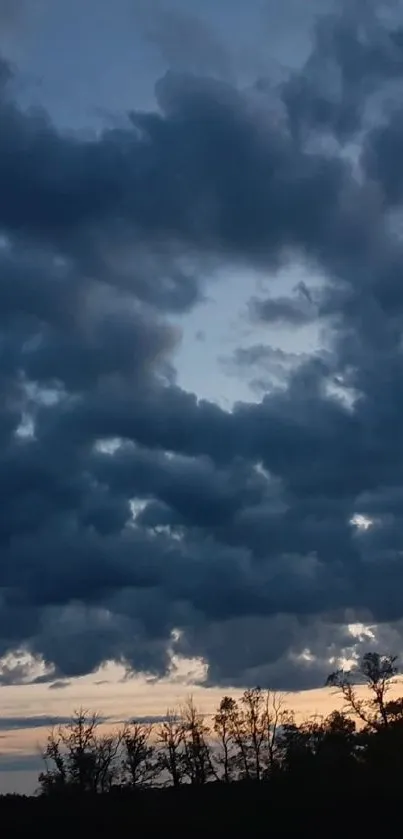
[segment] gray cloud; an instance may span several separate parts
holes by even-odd
[[[234,352],[232,360],[235,367],[240,368],[252,368],[257,366],[261,366],[267,369],[287,368],[308,360],[308,354],[287,352],[281,349],[265,344],[256,344],[245,347],[238,347]]]
[[[158,49],[164,61],[172,69],[189,71],[198,74],[206,74],[227,79],[233,75],[231,56],[206,20],[188,10],[176,8],[158,0],[151,0],[151,2],[137,2],[135,6],[136,18],[142,26],[145,35]]]
[[[240,378],[246,378],[252,391],[259,393],[266,393],[279,386],[283,386],[291,372],[297,367],[307,361],[309,357],[309,353],[294,353],[285,351],[267,344],[255,344],[244,347],[238,347],[230,357],[220,356],[218,360],[227,374]]]
[[[318,314],[313,301],[301,294],[293,297],[283,297],[260,299],[253,299],[251,305],[252,313],[260,320],[269,324],[283,323],[287,323],[295,327],[299,327],[313,322],[317,320]]]
[[[6,81],[1,97],[0,182],[2,188],[0,264],[0,544],[0,655],[6,656],[0,674],[3,684],[39,678],[29,659],[11,656],[21,650],[46,664],[46,679],[54,686],[114,659],[132,670],[159,676],[169,671],[172,652],[203,657],[212,683],[257,683],[303,688],[323,681],[331,659],[360,643],[347,629],[348,622],[367,621],[400,629],[402,616],[401,591],[402,376],[401,325],[403,302],[399,279],[403,265],[402,242],[390,222],[390,206],[399,209],[398,168],[394,193],[389,176],[399,143],[385,145],[380,132],[398,132],[399,117],[386,115],[383,126],[369,124],[369,99],[402,73],[400,30],[366,15],[362,45],[357,5],[354,14],[345,10],[320,23],[311,58],[298,74],[274,92],[283,116],[276,120],[265,87],[252,91],[212,78],[170,73],[157,84],[158,111],[131,114],[124,129],[106,130],[90,140],[61,134],[45,115],[19,111]],[[258,404],[239,403],[229,412],[178,387],[171,358],[179,336],[165,316],[189,309],[203,294],[202,268],[235,262],[272,270],[301,256],[324,276],[313,302],[301,286],[291,298],[271,296],[260,304],[263,319],[298,324],[319,318],[326,331],[327,351],[298,361],[273,356],[273,348],[249,348],[248,364],[263,358],[286,368],[281,387],[272,388]],[[316,87],[327,59],[334,63],[343,82],[337,96]],[[342,143],[353,136],[363,152],[359,172]],[[373,526],[361,530],[352,522],[355,515],[370,516]]]
[[[307,60],[304,74],[298,73],[285,83],[284,96],[290,113],[293,130],[299,134],[311,130],[329,132],[342,141],[358,131],[368,115],[367,109],[373,95],[393,80],[401,77],[403,67],[402,36],[398,8],[386,26],[383,12],[388,4],[383,2],[363,3],[359,0],[348,3],[336,4],[333,13],[317,17],[315,45]],[[340,15],[340,4],[343,10]]]
[[[0,730],[6,731],[17,730],[46,727],[49,728],[60,725],[65,725],[70,722],[70,718],[61,716],[45,716],[17,717],[0,717]]]
[[[24,780],[30,782],[29,785],[35,788],[37,784],[37,780],[38,772],[41,771],[42,763],[40,756],[36,754],[17,754],[19,755],[3,754],[0,753],[0,773],[21,772],[32,772],[32,777],[25,778]],[[26,794],[22,790],[20,794]]]

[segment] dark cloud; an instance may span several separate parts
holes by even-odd
[[[130,720],[125,719],[119,720],[115,720],[116,724],[124,724],[132,720],[138,723],[146,725],[156,725],[167,721],[167,715],[145,715],[143,716],[137,716],[130,718]]]
[[[274,365],[285,366],[307,360],[307,354],[286,352],[280,348],[276,348],[266,344],[256,344],[245,347],[238,347],[233,354],[233,363],[239,368],[248,368],[257,365],[269,366]]]
[[[221,623],[211,622],[206,626],[191,629],[180,648],[186,653],[191,649],[197,649],[199,655],[213,662],[209,674],[210,683],[220,682],[225,685],[242,687],[246,684],[258,684],[260,679],[275,690],[294,690],[297,683],[300,689],[308,688],[315,684],[323,684],[329,671],[329,655],[351,650],[351,637],[343,626],[331,626],[318,622],[313,628],[310,621],[280,614],[270,618],[248,616],[240,620],[231,619]]]
[[[403,171],[400,158],[400,151],[403,132],[403,118],[401,109],[393,110],[387,122],[380,126],[375,127],[366,137],[361,160],[366,174],[381,184],[382,188],[382,193],[387,204],[393,207],[398,207],[402,196],[403,178]]]
[[[240,378],[246,378],[252,391],[259,394],[271,391],[279,386],[284,386],[291,372],[308,360],[310,354],[288,352],[267,344],[256,344],[245,347],[237,347],[232,356],[219,358],[219,362],[227,374]]]
[[[402,382],[403,246],[389,211],[400,212],[398,116],[386,114],[381,128],[369,101],[401,73],[399,29],[363,13],[356,4],[319,23],[311,59],[293,79],[274,92],[283,109],[276,119],[266,88],[246,89],[212,78],[170,73],[157,84],[158,109],[130,114],[123,129],[106,130],[90,139],[62,134],[45,115],[20,110],[12,99],[4,64],[0,145],[0,440],[0,647],[2,684],[45,679],[54,686],[113,660],[132,670],[158,676],[168,673],[173,652],[204,658],[209,682],[301,687],[321,683],[334,658],[368,642],[349,632],[348,623],[379,623],[378,638],[402,619],[401,588]],[[258,403],[239,403],[229,412],[178,387],[171,355],[180,336],[170,324],[170,314],[190,308],[203,294],[203,276],[226,261],[272,270],[301,258],[324,278],[319,290],[300,286],[293,293],[252,303],[265,321],[299,325],[319,321],[326,337],[325,351],[296,360],[266,346],[237,350],[236,364],[280,364],[282,381]],[[316,87],[330,59],[343,83],[336,98]],[[358,151],[341,144],[353,135]]]
[[[18,717],[0,717],[0,730],[6,731],[17,730],[47,727],[45,728],[50,728],[54,726],[65,725],[70,722],[70,718],[61,716],[44,716]]]
[[[295,327],[302,326],[316,321],[318,317],[318,312],[314,302],[307,289],[303,288],[291,297],[272,297],[264,299],[252,299],[251,304],[252,314],[259,320],[271,324],[276,324],[287,323]]]
[[[381,23],[385,2],[364,3],[359,0],[350,3],[342,3],[343,13],[338,6],[332,14],[318,16],[314,47],[306,63],[303,73],[298,72],[285,84],[284,97],[290,116],[292,128],[299,136],[311,130],[318,132],[328,132],[342,141],[359,131],[367,113],[370,98],[382,87],[394,80],[401,78],[403,69],[403,31],[397,20],[392,18],[389,26]]]
[[[208,250],[257,261],[277,262],[287,248],[304,248],[316,256],[320,248],[330,249],[348,242],[338,204],[350,186],[348,165],[339,158],[323,154],[308,154],[296,147],[288,132],[265,118],[265,102],[256,103],[247,93],[217,80],[168,73],[156,86],[160,113],[132,113],[128,129],[105,131],[97,140],[82,142],[59,135],[43,115],[20,114],[5,96],[2,110],[5,127],[0,144],[0,174],[4,195],[0,223],[6,230],[56,245],[79,261],[85,273],[101,275],[107,268],[116,283],[125,271],[120,264],[121,248],[130,233],[132,255],[138,239],[170,256],[176,242],[186,243],[185,254]],[[156,259],[159,280],[151,296],[153,266],[146,272],[151,274],[151,285],[142,280],[137,288],[135,267],[133,289],[144,298],[141,288],[148,288],[148,302],[157,302],[164,291],[164,270]],[[177,284],[187,286],[187,274],[168,274],[168,279],[175,290]],[[116,248],[120,258],[112,260]],[[165,293],[163,303],[170,305]]]
[[[42,768],[42,760],[39,754],[20,753],[17,755],[8,753],[0,754],[0,773],[8,773],[12,772],[25,773],[32,772],[32,776],[29,777],[30,786],[34,788],[36,787],[38,773]],[[25,794],[25,792],[21,790],[21,794]]]

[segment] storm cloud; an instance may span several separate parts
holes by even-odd
[[[400,501],[403,477],[402,241],[391,213],[398,218],[403,191],[400,139],[403,111],[384,107],[392,84],[403,75],[403,37],[398,12],[384,23],[374,5],[370,16],[358,2],[317,22],[310,59],[284,83],[241,86],[223,77],[223,53],[209,40],[221,70],[207,74],[169,72],[156,83],[156,109],[127,113],[123,127],[100,131],[89,138],[62,132],[44,112],[24,110],[14,101],[11,68],[2,63],[0,154],[0,652],[4,682],[29,680],[29,664],[12,669],[9,656],[22,654],[42,663],[53,687],[113,659],[133,671],[162,676],[169,672],[173,653],[203,659],[210,683],[307,687],[322,683],[332,661],[363,643],[347,626],[361,622],[377,626],[373,647],[403,618],[402,514]],[[181,336],[171,317],[189,311],[204,296],[206,271],[225,265],[263,270],[269,275],[300,260],[321,274],[321,287],[255,301],[252,288],[249,314],[267,323],[319,324],[327,341],[323,351],[282,366],[281,383],[270,387],[259,402],[238,403],[230,411],[179,387],[173,357]],[[270,337],[258,354],[273,359]]]

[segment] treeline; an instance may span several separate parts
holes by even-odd
[[[170,710],[161,722],[152,724],[136,719],[112,733],[102,733],[102,717],[82,711],[76,712],[69,725],[51,731],[43,752],[44,768],[39,777],[39,793],[44,798],[67,793],[116,795],[158,788],[172,787],[187,790],[215,785],[221,789],[230,786],[241,791],[245,784],[274,789],[335,786],[342,783],[363,787],[398,780],[400,786],[403,767],[403,699],[390,698],[389,690],[398,672],[396,657],[367,653],[354,671],[336,671],[326,682],[344,697],[345,708],[324,718],[312,718],[298,724],[292,711],[286,708],[282,695],[255,688],[246,690],[238,701],[225,695],[213,717],[205,716],[190,699],[178,710]],[[366,685],[366,696],[354,686],[357,682]]]

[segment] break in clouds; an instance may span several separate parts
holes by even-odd
[[[259,77],[254,84],[235,84],[230,73],[203,74],[170,71],[155,83],[155,110],[129,112],[119,127],[107,128],[90,138],[60,132],[46,113],[21,109],[14,99],[14,69],[3,59],[0,71],[0,541],[0,649],[3,683],[32,679],[30,660],[43,661],[49,682],[91,672],[106,660],[121,662],[130,670],[158,676],[168,673],[173,654],[202,658],[210,684],[260,683],[286,689],[321,685],[334,657],[350,655],[360,640],[348,628],[353,622],[377,626],[372,644],[400,649],[403,621],[403,243],[400,230],[403,199],[403,108],[396,93],[403,81],[403,17],[355,1],[316,21],[310,54],[303,66],[280,81]],[[291,293],[256,300],[252,287],[247,318],[267,324],[267,344],[235,355],[234,364],[253,367],[257,356],[275,361],[278,381],[260,399],[226,410],[178,387],[172,355],[181,337],[171,318],[190,311],[203,297],[207,265],[259,271],[273,277],[278,269],[302,263],[322,278]],[[320,326],[324,350],[288,361],[270,346],[274,323]]]

